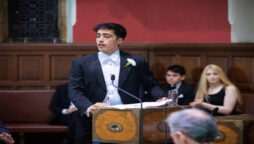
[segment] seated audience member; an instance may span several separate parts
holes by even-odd
[[[0,123],[0,144],[13,144],[15,142],[8,130],[3,126],[1,120]]]
[[[194,144],[209,143],[213,141],[217,135],[217,126],[216,122],[211,115],[201,110],[197,109],[193,108],[195,109],[187,109],[175,112],[169,115],[169,116],[166,121],[170,129],[170,134],[175,144]]]
[[[53,97],[50,105],[50,109],[51,109],[53,113],[49,121],[50,124],[55,124],[68,125],[69,123],[69,114],[74,113],[72,112],[77,111],[77,109],[70,100],[68,96],[68,83],[64,83],[66,84],[61,85],[56,88],[56,91]]]
[[[173,66],[169,66],[167,69],[165,77],[168,84],[167,86],[163,87],[164,90],[167,94],[168,96],[169,92],[176,91],[178,95],[178,104],[181,105],[189,105],[189,103],[193,101],[195,97],[194,90],[192,87],[184,82],[185,78],[185,73],[186,75],[185,69],[183,66],[177,65],[171,65]]]
[[[238,89],[227,77],[223,71],[219,66],[212,64],[210,64],[205,67],[201,75],[195,99],[195,101],[190,104],[191,106],[195,107],[202,108],[210,112],[211,112],[216,108],[218,108],[218,113],[214,115],[227,115],[239,113],[241,112],[241,106],[242,104],[241,97],[240,93]]]
[[[77,109],[75,106],[70,100],[68,96],[68,83],[64,83],[66,84],[61,85],[56,88],[56,91],[53,97],[50,105],[50,109],[51,109],[53,113],[49,121],[49,124],[57,124],[64,125],[68,126],[68,138],[65,139],[64,144],[71,143],[74,141],[75,129],[75,117],[76,117],[74,113],[77,113]]]

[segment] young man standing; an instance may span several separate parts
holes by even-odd
[[[101,23],[94,27],[94,31],[96,32],[96,41],[98,49],[96,53],[75,59],[72,64],[72,70],[70,75],[69,92],[69,96],[81,115],[81,117],[77,117],[76,143],[88,144],[92,142],[92,135],[91,128],[92,126],[90,113],[99,107],[104,107],[110,105],[122,104],[137,103],[137,100],[118,90],[115,86],[117,86],[127,91],[140,98],[139,93],[141,86],[157,100],[164,96],[163,90],[159,87],[157,82],[153,77],[153,75],[143,57],[126,53],[119,50],[119,45],[122,44],[127,33],[125,28],[119,24],[111,23]],[[112,81],[112,77],[114,77],[115,81]]]

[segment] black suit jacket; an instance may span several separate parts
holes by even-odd
[[[69,96],[82,115],[86,112],[87,108],[97,102],[102,102],[107,94],[106,86],[101,66],[100,62],[98,58],[98,53],[96,53],[75,59],[72,64],[72,70],[70,75],[69,92]],[[164,92],[158,85],[157,81],[153,77],[153,75],[143,57],[137,55],[133,55],[120,51],[120,65],[119,82],[118,87],[123,89],[138,97],[139,97],[140,86],[149,93],[156,99],[158,99],[164,96]],[[139,102],[137,100],[119,91],[119,94],[123,103],[126,104]],[[136,61],[136,66],[130,66],[124,67],[127,62],[127,58],[130,58]]]
[[[194,89],[189,85],[184,82],[182,82],[182,83],[178,90],[178,96],[183,96],[182,98],[178,98],[178,104],[181,105],[189,105],[190,102],[194,101],[195,96]],[[163,87],[163,90],[167,93],[168,93],[170,85],[166,85],[168,86]]]
[[[68,96],[68,83],[66,83],[57,87],[53,97],[51,101],[50,108],[52,111],[53,112],[50,118],[49,123],[52,124],[62,124],[67,125],[68,123],[68,119],[67,115],[63,115],[62,112],[63,109],[68,109],[70,105],[70,100]]]

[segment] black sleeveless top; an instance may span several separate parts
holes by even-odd
[[[215,105],[223,106],[224,103],[225,91],[226,88],[224,86],[219,92],[215,94],[209,95],[209,99],[208,100],[204,98],[204,102],[205,102]],[[239,111],[236,110],[237,106],[238,105],[239,105],[238,101],[235,106],[235,107],[231,113],[231,115],[238,114],[242,113],[241,112],[241,110],[240,111],[238,110]],[[216,116],[222,116],[226,114],[215,113],[217,114],[213,114]],[[207,110],[206,111],[210,113],[212,112],[208,110]],[[241,105],[240,108],[241,109]]]
[[[204,100],[205,102],[215,105],[221,105],[219,106],[223,105],[224,101],[225,93],[225,88],[222,88],[218,93],[209,95],[209,97],[208,102],[205,98]]]
[[[225,88],[222,88],[218,93],[209,95],[208,101],[207,99],[204,99],[204,102],[210,103],[210,104],[222,106],[224,103],[225,92]],[[215,115],[218,116],[223,115],[223,114],[216,113]],[[210,114],[212,112],[208,110],[207,110]]]

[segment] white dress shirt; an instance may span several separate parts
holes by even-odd
[[[178,90],[180,87],[182,83],[182,81],[181,81],[175,85],[175,88],[176,89],[172,89],[172,91],[178,91]],[[170,86],[174,86],[174,85],[172,85]]]
[[[118,86],[119,77],[120,69],[120,51],[118,50],[116,51],[110,55],[107,54],[103,52],[98,52],[98,56],[102,69],[104,77],[105,83],[106,83],[107,93],[105,98],[103,102],[109,104],[109,105],[113,105],[122,104],[121,98],[118,92],[118,89],[113,86],[112,84],[111,75],[115,75],[114,85],[117,86]]]

